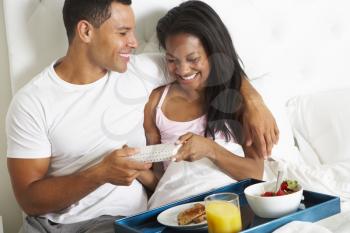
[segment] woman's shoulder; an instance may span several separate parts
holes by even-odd
[[[148,101],[146,105],[148,108],[155,109],[157,106],[167,85],[163,85],[165,86],[161,86],[153,90],[150,95]]]
[[[152,91],[150,98],[151,97],[155,98],[156,96],[160,96],[163,92],[167,85],[163,85],[165,86],[161,86],[156,88]],[[170,85],[169,83],[168,85]]]
[[[166,85],[162,86],[161,86],[157,88],[152,91],[149,98],[149,103],[150,101],[153,102],[159,102],[160,98],[161,98],[162,94],[164,91],[166,87]]]
[[[173,85],[172,83],[162,86],[159,87],[153,90],[150,95],[148,103],[153,103],[155,106],[158,105],[158,104],[161,99],[164,92],[166,88],[168,88],[172,85]]]

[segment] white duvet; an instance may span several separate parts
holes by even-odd
[[[160,180],[156,188],[154,193],[149,200],[148,207],[152,209],[171,202],[195,195],[207,191],[230,184],[236,181],[224,173],[208,159],[205,158],[194,162],[188,162],[184,161],[180,162],[171,162],[169,166]],[[244,154],[241,146],[234,143],[227,143],[222,140],[217,140],[215,141],[237,155],[243,156]]]
[[[286,159],[281,156],[274,156],[275,161],[265,161],[264,180],[275,180],[279,167],[285,167],[284,176],[289,179],[295,179],[307,190],[324,193],[341,197],[341,205],[342,211],[350,211],[350,162],[342,162],[324,165],[320,164],[308,165],[298,158],[291,162],[288,158],[293,157],[302,157],[295,147],[286,153]],[[204,159],[194,162],[175,162],[171,163],[161,179],[154,193],[149,200],[148,208],[152,209],[168,203],[188,197],[235,182],[237,182],[225,174],[208,159]],[[238,144],[219,142],[223,145],[235,153],[243,156],[242,148]]]

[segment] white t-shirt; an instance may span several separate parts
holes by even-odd
[[[13,99],[7,115],[7,157],[12,158],[32,159],[52,157],[47,176],[61,176],[74,173],[85,169],[99,162],[105,156],[126,144],[132,147],[145,146],[145,139],[143,127],[144,106],[152,89],[165,83],[165,72],[159,67],[164,67],[162,56],[155,54],[132,56],[126,73],[109,72],[102,78],[93,83],[85,85],[77,85],[66,82],[58,77],[53,67],[55,62],[38,75],[20,90]],[[128,216],[147,209],[147,197],[142,186],[138,181],[134,181],[130,186],[117,186],[110,184],[104,184],[76,203],[58,213],[50,213],[43,216],[57,223],[72,223],[87,220],[103,215],[119,215]]]

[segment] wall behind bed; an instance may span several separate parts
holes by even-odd
[[[0,216],[2,216],[3,225],[4,229],[4,233],[18,232],[19,229],[22,222],[21,212],[14,197],[11,186],[6,164],[6,152],[5,121],[6,112],[12,95],[11,94],[8,60],[8,54],[6,42],[3,8],[3,0],[0,0]]]

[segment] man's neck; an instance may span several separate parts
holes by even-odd
[[[107,72],[107,70],[101,68],[93,64],[88,60],[86,55],[74,52],[70,49],[67,54],[54,68],[58,76],[63,80],[72,84],[76,84],[81,85],[92,83],[102,78]]]

